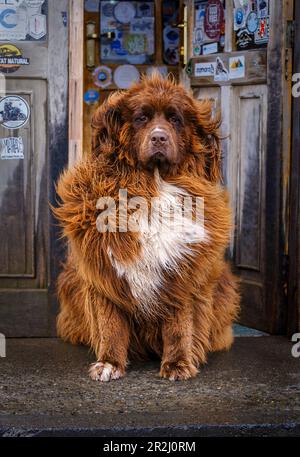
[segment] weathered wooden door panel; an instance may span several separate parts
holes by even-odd
[[[233,261],[241,279],[242,295],[242,307],[241,320],[245,325],[265,327],[267,317],[264,310],[264,262],[265,258],[264,247],[265,222],[266,214],[265,209],[266,155],[267,87],[263,85],[252,85],[250,86],[234,87],[232,91],[233,122],[231,132],[231,150],[228,156],[228,162],[232,170],[230,186],[234,194],[233,199],[235,206],[235,233],[234,238]]]
[[[47,286],[47,269],[44,263],[48,253],[44,217],[47,212],[46,133],[46,81],[18,80],[8,80],[7,85],[6,95],[16,95],[27,101],[31,111],[29,121],[21,129],[9,130],[1,126],[0,133],[2,141],[7,138],[20,138],[23,145],[23,154],[24,158],[20,159],[1,160],[0,175],[0,210],[1,214],[0,229],[0,248],[2,255],[0,270],[0,288],[6,288],[19,287],[42,288]]]
[[[26,39],[12,42],[27,60],[27,64],[14,69],[15,71],[5,74],[5,84],[1,84],[0,97],[0,303],[0,332],[7,337],[46,337],[55,335],[55,316],[57,309],[54,291],[56,278],[61,261],[62,245],[57,239],[57,229],[50,213],[49,202],[54,203],[55,199],[54,183],[67,162],[68,156],[67,138],[68,54],[68,0],[44,0],[33,10],[26,10],[27,3],[11,2],[13,8],[25,10],[27,15],[21,14],[22,27],[29,32],[28,17],[38,12],[47,17],[45,34],[41,39],[32,38],[27,32]],[[8,49],[4,43],[4,49]]]
[[[23,158],[2,159],[0,167],[0,250],[1,254],[0,273],[0,305],[1,327],[5,329],[6,336],[16,336],[15,331],[18,317],[26,322],[26,317],[17,310],[19,306],[28,312],[28,308],[24,304],[24,298],[33,305],[38,303],[40,308],[35,314],[35,319],[40,319],[40,315],[47,312],[47,304],[48,262],[49,255],[48,244],[48,187],[47,154],[46,106],[47,96],[47,82],[42,80],[8,79],[6,86],[6,96],[17,96],[26,101],[30,109],[30,114],[28,122],[18,129],[8,129],[1,126],[0,131],[2,146],[2,154],[6,153],[2,143],[9,138],[19,138],[23,148]],[[29,333],[33,336],[37,330],[40,335],[40,329],[36,324]],[[13,319],[11,314],[14,309],[15,313]],[[23,333],[27,333],[24,326]]]

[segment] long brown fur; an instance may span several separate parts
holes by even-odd
[[[220,184],[221,149],[218,131],[219,120],[212,120],[210,101],[201,102],[193,100],[184,88],[155,74],[152,78],[143,80],[125,92],[116,93],[100,106],[93,119],[93,141],[92,154],[72,169],[65,171],[58,182],[57,191],[61,203],[54,210],[69,244],[69,255],[58,281],[58,292],[61,308],[58,318],[58,335],[74,344],[82,343],[90,346],[94,350],[98,363],[91,368],[91,378],[103,380],[115,379],[123,375],[129,359],[146,359],[150,353],[155,353],[162,359],[160,376],[171,379],[187,379],[196,375],[199,366],[205,362],[209,351],[229,350],[233,341],[231,326],[239,311],[239,298],[236,281],[224,259],[224,253],[229,240],[231,225],[231,218],[227,194]],[[183,116],[184,126],[177,135],[179,160],[165,172],[164,179],[169,183],[180,187],[193,196],[204,197],[205,227],[209,234],[209,242],[192,245],[193,255],[186,258],[179,265],[180,272],[163,271],[163,283],[154,312],[149,317],[140,312],[140,305],[131,292],[130,286],[124,278],[117,275],[108,253],[108,247],[117,260],[129,265],[141,254],[138,232],[111,232],[99,233],[96,226],[96,220],[99,213],[95,206],[99,197],[109,195],[117,200],[120,187],[128,190],[128,197],[141,196],[149,200],[159,193],[153,172],[142,167],[139,162],[140,140],[138,131],[133,128],[133,114],[145,103],[151,104],[155,113],[164,113],[171,104]]]

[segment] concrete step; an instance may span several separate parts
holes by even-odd
[[[75,347],[56,339],[8,339],[6,358],[0,358],[0,436],[210,436],[252,436],[265,435],[300,436],[300,360],[291,355],[292,344],[283,337],[261,337],[237,338],[231,352],[211,354],[207,365],[202,368],[197,378],[186,382],[172,382],[158,378],[159,362],[154,361],[130,365],[124,379],[105,384],[93,382],[87,375],[88,364],[95,360],[86,347]]]

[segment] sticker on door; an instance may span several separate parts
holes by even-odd
[[[7,44],[0,45],[0,72],[7,74],[15,72],[22,66],[30,65],[30,59],[23,57],[22,52],[18,47],[9,43],[5,43]]]
[[[15,95],[12,95],[4,97],[0,100],[0,126],[9,129],[18,129],[25,126],[28,121],[30,117],[30,108],[26,100],[19,96]]]
[[[24,159],[24,147],[22,137],[9,137],[5,138],[0,138],[0,154],[1,160],[18,159]]]

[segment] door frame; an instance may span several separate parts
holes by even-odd
[[[290,221],[289,244],[289,271],[288,302],[288,334],[290,336],[300,330],[300,98],[293,98],[292,150],[291,157],[291,170],[290,179],[291,183],[290,194]],[[294,29],[294,45],[293,74],[297,73],[300,74],[300,4],[298,0],[295,0]]]
[[[48,162],[49,190],[48,188],[49,203],[56,206],[56,192],[55,185],[58,178],[63,170],[68,165],[69,155],[69,138],[68,134],[69,126],[69,114],[68,112],[69,102],[69,17],[70,9],[69,0],[49,0],[49,13],[48,23],[49,25],[48,44]],[[66,255],[66,244],[61,238],[61,231],[52,213],[49,208],[49,275],[48,298],[48,332],[49,336],[56,336],[56,318],[59,306],[56,294],[56,281]]]

